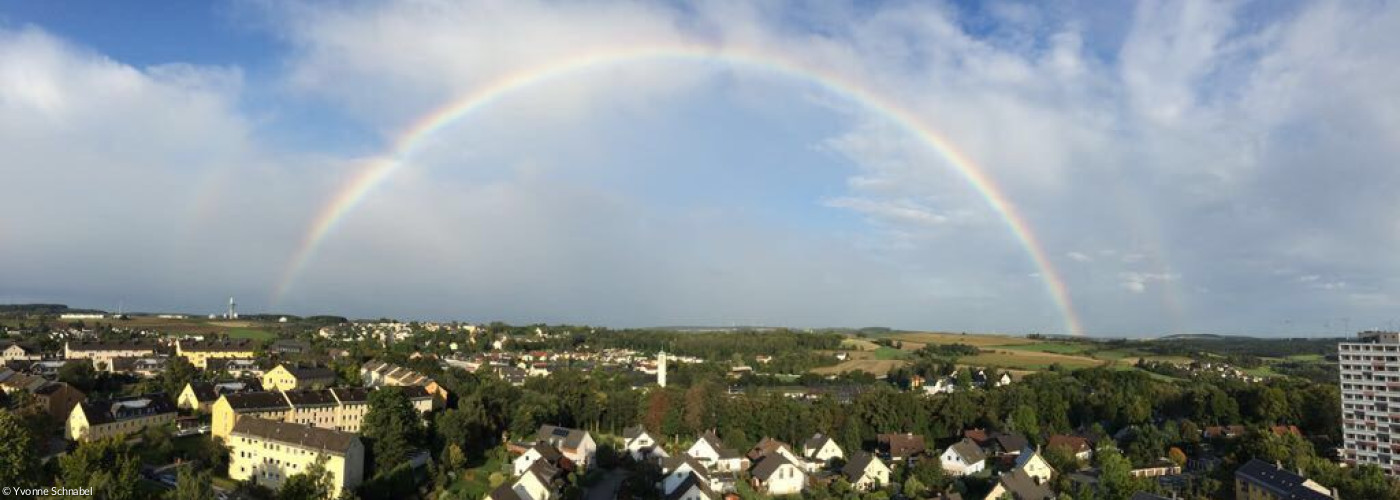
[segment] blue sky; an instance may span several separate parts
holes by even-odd
[[[0,148],[9,152],[0,174],[14,184],[0,222],[0,300],[208,313],[233,294],[250,310],[437,319],[578,322],[623,326],[666,324],[873,325],[946,330],[1067,333],[1076,319],[1092,335],[1152,335],[1187,331],[1301,336],[1396,324],[1400,293],[1390,249],[1400,238],[1392,159],[1400,150],[1400,50],[1389,41],[1400,26],[1400,9],[1385,2],[1138,2],[972,2],[664,3],[414,2],[186,2],[131,5],[106,2],[0,2]],[[319,213],[418,119],[458,98],[525,70],[629,48],[695,46],[720,56],[711,60],[628,60],[530,85],[428,136],[398,172],[371,191],[319,243],[304,270],[290,270]],[[819,84],[823,79],[846,81],[956,145],[1007,196],[1041,244],[1028,250],[955,166],[887,113]],[[797,78],[723,60],[738,54],[806,69]],[[1061,278],[1068,304],[1057,304],[1047,286],[1051,270]],[[1042,252],[1052,269],[1038,269],[1030,252]]]

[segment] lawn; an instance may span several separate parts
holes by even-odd
[[[228,336],[235,339],[242,338],[261,340],[268,340],[276,338],[277,334],[263,330],[248,328],[234,328],[227,331]]]
[[[882,346],[874,351],[874,358],[878,360],[898,360],[907,359],[909,356],[909,351]]]
[[[901,333],[892,335],[888,337],[897,340],[923,343],[942,344],[952,344],[959,343],[981,347],[988,346],[1005,346],[1038,343],[1037,341],[1021,337],[1015,337],[1003,335],[964,334],[942,333]]]
[[[482,498],[494,488],[490,483],[490,476],[494,473],[502,473],[503,463],[499,458],[492,456],[482,466],[466,469],[448,489],[453,493],[452,498]]]
[[[1076,342],[1037,342],[1028,344],[1010,345],[1005,346],[1003,348],[1017,350],[1065,354],[1080,354],[1092,349],[1092,345]]]
[[[865,359],[855,360],[853,359],[831,366],[815,368],[810,372],[818,374],[836,374],[853,371],[864,371],[876,375],[884,375],[896,367],[903,366],[906,362],[902,360],[887,360]]]
[[[1086,357],[1042,352],[988,349],[978,355],[959,358],[959,363],[980,366],[991,366],[1007,368],[1030,370],[1044,370],[1057,363],[1063,367],[1072,369],[1093,367],[1104,365],[1104,361],[1097,360]]]

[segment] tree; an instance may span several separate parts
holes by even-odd
[[[84,393],[90,393],[96,385],[97,374],[90,360],[80,359],[65,363],[59,370],[58,375],[59,381],[65,382]]]
[[[77,448],[59,459],[59,483],[66,488],[87,487],[92,488],[93,497],[114,500],[135,500],[138,496],[137,485],[139,481],[139,461],[130,448],[118,437],[79,444]]]
[[[192,466],[180,467],[176,488],[167,494],[166,498],[170,500],[203,500],[215,497],[211,481],[211,473],[207,470],[197,470]]]
[[[1174,446],[1169,449],[1168,458],[1179,467],[1184,467],[1187,461],[1187,455],[1179,448]]]
[[[326,460],[324,457],[315,461],[303,472],[288,477],[283,484],[278,494],[279,500],[322,500],[328,498],[333,490],[333,486],[331,474],[325,467]]]
[[[368,398],[369,407],[363,419],[361,433],[370,443],[375,473],[386,471],[399,464],[407,462],[414,449],[422,444],[422,434],[418,414],[405,394],[401,391],[390,388],[371,391]]]
[[[169,359],[165,369],[160,375],[160,387],[171,399],[177,397],[189,383],[195,379],[199,372],[185,357],[176,356]]]
[[[902,493],[906,496],[917,498],[921,497],[927,488],[928,487],[916,477],[911,475],[904,481]]]
[[[1100,492],[1104,498],[1115,500],[1125,500],[1133,493],[1132,488],[1131,463],[1117,450],[1111,447],[1102,447],[1094,454],[1100,470],[1099,482]]]
[[[35,437],[19,418],[13,412],[0,410],[0,485],[21,485],[32,484],[37,475],[39,466],[35,449]]]

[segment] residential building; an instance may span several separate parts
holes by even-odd
[[[1088,439],[1080,436],[1064,435],[1051,435],[1047,441],[1046,448],[1059,447],[1063,447],[1080,460],[1087,460],[1092,458],[1093,452],[1092,446]]]
[[[943,469],[947,474],[958,476],[977,473],[986,468],[986,458],[981,448],[971,439],[965,437],[950,446],[940,455],[940,461]]]
[[[11,361],[26,360],[38,360],[42,358],[42,354],[37,348],[21,343],[14,343],[4,342],[0,344],[0,364]]]
[[[265,375],[267,371],[259,361],[255,359],[218,358],[206,359],[207,371],[224,372],[229,376],[235,378],[255,378],[260,380]]]
[[[214,339],[201,341],[185,339],[176,341],[176,355],[186,358],[192,365],[202,370],[209,368],[209,359],[247,359],[256,357],[257,343],[250,339]]]
[[[563,460],[566,460],[561,452],[557,448],[550,444],[541,442],[534,445],[529,448],[523,453],[515,458],[512,462],[513,476],[519,476],[523,475],[538,461],[543,460],[552,465],[559,466]]]
[[[448,391],[433,379],[416,371],[395,365],[375,360],[371,360],[362,365],[360,372],[362,381],[366,387],[400,386],[416,386],[421,387],[434,398],[433,408],[443,408],[448,398]]]
[[[549,425],[542,425],[536,434],[536,440],[549,443],[557,448],[576,465],[583,468],[589,467],[594,461],[597,446],[591,435],[586,431]]]
[[[335,380],[335,372],[329,368],[323,367],[302,367],[283,364],[282,363],[262,376],[262,386],[267,390],[288,391],[306,389],[320,389],[333,385]]]
[[[112,357],[110,371],[114,373],[118,373],[145,378],[155,378],[164,373],[169,361],[169,356],[146,356],[142,357]]]
[[[1235,500],[1334,500],[1338,498],[1331,491],[1317,483],[1298,474],[1258,459],[1253,459],[1237,469],[1235,473]]]
[[[86,396],[80,391],[65,382],[50,382],[32,391],[36,404],[52,417],[58,420],[66,420],[71,414],[74,407],[86,400]]]
[[[179,408],[205,413],[211,412],[212,406],[222,395],[249,392],[262,391],[261,384],[258,380],[239,380],[219,382],[195,381],[188,383],[177,399],[177,404]]]
[[[788,459],[787,455],[774,451],[757,458],[749,472],[754,490],[771,495],[786,495],[797,494],[804,490],[806,485],[807,475],[799,465]]]
[[[64,350],[64,357],[69,360],[80,359],[90,360],[98,371],[112,371],[114,358],[136,358],[156,355],[155,345],[147,342],[139,341],[70,341],[65,343]]]
[[[1338,349],[1341,393],[1343,442],[1341,458],[1349,464],[1375,464],[1389,474],[1400,474],[1400,332],[1360,332],[1356,341],[1340,343]]]
[[[246,392],[221,395],[212,406],[211,433],[214,437],[227,438],[232,431],[236,420],[243,416],[285,421],[291,405],[280,392]]]
[[[165,393],[151,393],[143,395],[127,397],[104,401],[85,401],[74,406],[68,417],[65,432],[66,439],[76,441],[93,441],[140,432],[148,427],[168,424],[174,421],[177,414],[176,407]]]
[[[802,464],[803,460],[788,444],[770,437],[764,437],[745,455],[751,462],[755,462],[763,456],[772,453],[779,453],[795,464]]]
[[[1055,471],[1051,465],[1044,459],[1039,450],[1027,448],[1018,455],[1014,463],[1013,470],[1020,470],[1040,483],[1044,483],[1048,482],[1053,478]]]
[[[845,459],[844,452],[836,442],[829,436],[818,433],[803,443],[803,454],[807,459],[822,463],[828,463],[832,460],[838,458]]]
[[[1030,475],[1022,469],[1013,469],[1013,470],[999,475],[997,481],[983,500],[1001,500],[1007,498],[1018,500],[1055,500],[1057,496],[1050,487],[1048,483]]]
[[[287,477],[304,472],[318,461],[324,461],[322,465],[331,475],[331,499],[340,496],[341,492],[357,487],[363,481],[365,454],[364,446],[355,434],[327,429],[257,418],[239,418],[225,443],[230,449],[229,478],[240,481],[249,481],[275,490],[279,488]]]
[[[909,433],[897,434],[877,434],[877,444],[880,452],[887,460],[902,461],[924,454],[927,449],[923,436]]]
[[[622,435],[624,442],[624,450],[636,462],[666,458],[670,456],[662,446],[641,424],[624,429]]]
[[[689,490],[698,488],[703,492],[701,496],[708,496],[712,494],[712,480],[705,466],[693,457],[686,455],[681,455],[677,457],[663,459],[660,464],[662,468],[662,478],[660,482],[660,489],[663,495],[670,496],[678,490],[684,490],[678,497],[683,499]],[[690,483],[698,483],[699,487],[693,487]]]
[[[685,454],[695,458],[713,471],[724,472],[737,472],[747,467],[746,460],[736,449],[726,448],[717,435],[712,432],[707,432],[700,435],[694,444],[686,450]]]
[[[891,469],[881,460],[876,456],[867,452],[861,451],[856,453],[842,469],[843,475],[856,491],[872,491],[890,483]]]

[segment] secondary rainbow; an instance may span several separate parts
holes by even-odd
[[[908,131],[941,155],[975,190],[1004,221],[1036,266],[1052,300],[1062,316],[1067,331],[1077,336],[1084,332],[1060,274],[1047,256],[1034,233],[1006,196],[975,162],[910,112],[846,79],[811,66],[757,52],[699,46],[647,46],[643,47],[600,51],[552,61],[547,64],[529,67],[495,80],[420,118],[394,141],[388,154],[374,159],[356,173],[318,213],[276,287],[273,297],[274,304],[287,293],[328,235],[365,198],[404,166],[424,139],[456,122],[513,94],[534,85],[606,66],[672,60],[721,63],[766,71],[810,82],[879,114]]]

